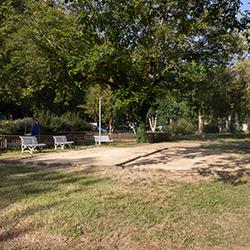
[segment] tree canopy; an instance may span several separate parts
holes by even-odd
[[[71,110],[75,110],[86,101],[89,86],[103,85],[109,87],[114,97],[114,107],[126,111],[131,110],[141,117],[145,117],[153,103],[171,93],[172,96],[188,101],[196,110],[211,111],[213,105],[218,99],[222,105],[220,112],[226,113],[232,106],[231,100],[226,100],[215,94],[218,89],[223,93],[224,71],[244,54],[248,42],[247,35],[249,28],[249,19],[246,13],[241,13],[240,8],[241,4],[240,0],[184,0],[177,1],[169,0],[126,0],[122,1],[104,0],[79,0],[70,2],[64,1],[5,0],[0,3],[0,89],[1,110],[11,114],[14,110],[19,110],[19,115],[31,114],[38,110],[49,110],[58,114]]]

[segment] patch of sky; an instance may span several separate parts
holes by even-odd
[[[250,0],[242,0],[241,3],[242,1],[241,10],[244,11],[248,11],[249,13],[250,9]]]

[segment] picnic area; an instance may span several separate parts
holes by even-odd
[[[250,0],[122,0],[0,0],[0,250],[190,250],[250,250],[250,245],[250,28]]]

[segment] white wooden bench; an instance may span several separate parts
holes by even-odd
[[[53,136],[54,142],[54,146],[56,150],[58,148],[56,147],[61,147],[62,151],[66,145],[71,146],[71,144],[75,143],[72,141],[68,141],[66,137],[67,136]]]
[[[23,153],[25,149],[29,150],[31,154],[32,154],[34,150],[38,148],[39,149],[41,149],[47,145],[43,143],[38,143],[37,138],[34,136],[19,136],[19,137],[21,140],[21,149],[22,153]]]
[[[96,144],[100,142],[98,141],[103,142],[107,142],[108,143],[109,142],[113,142],[113,140],[108,137],[110,136],[104,135],[103,135],[99,137],[99,134],[98,136],[94,136],[95,145]],[[100,137],[100,141],[99,139]]]

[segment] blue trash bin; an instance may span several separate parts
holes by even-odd
[[[40,126],[37,124],[32,124],[31,129],[32,135],[39,135],[40,133]]]

